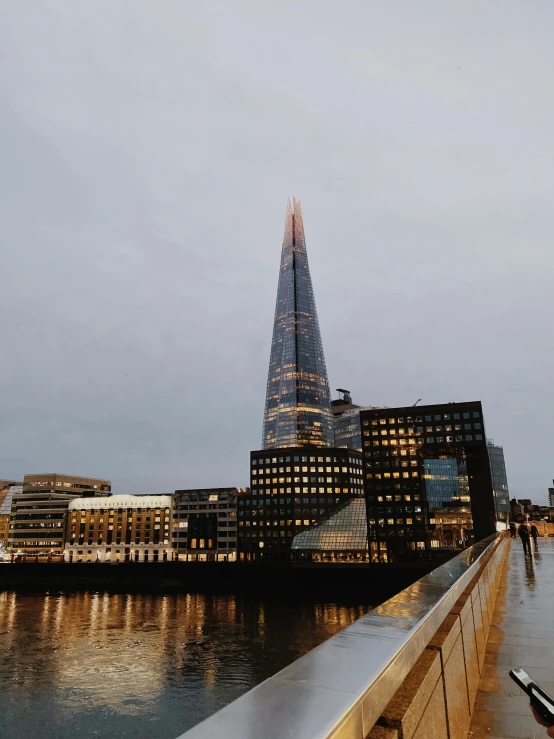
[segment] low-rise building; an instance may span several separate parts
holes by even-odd
[[[213,561],[237,561],[237,494],[245,493],[247,489],[229,488],[203,489],[176,490],[173,499],[173,522],[172,541],[176,559],[180,561],[196,561],[200,562]]]
[[[154,562],[173,560],[171,544],[171,516],[172,498],[168,495],[122,495],[118,494],[105,498],[77,498],[69,502],[64,552],[64,559],[68,562]]]
[[[25,475],[22,490],[13,496],[11,512],[8,545],[9,550],[15,554],[54,557],[62,555],[63,551],[66,516],[69,502],[82,496],[88,497],[107,496],[111,495],[111,482],[107,480],[54,473],[37,474]]]

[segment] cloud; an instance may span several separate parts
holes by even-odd
[[[0,34],[0,135],[3,146],[0,191],[2,285],[0,439],[2,477],[49,470],[110,477],[119,492],[166,492],[191,485],[246,485],[248,451],[259,445],[285,203],[292,194],[302,197],[310,262],[331,385],[351,387],[358,402],[397,404],[481,398],[489,434],[504,445],[512,493],[542,501],[550,477],[551,325],[553,104],[549,89],[554,59],[549,34],[554,12],[547,4],[486,6],[474,2],[446,10],[443,3],[306,3],[202,2],[106,0],[87,4],[62,1],[6,5]]]

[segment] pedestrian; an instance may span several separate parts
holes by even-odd
[[[526,524],[522,523],[518,529],[518,534],[521,539],[523,547],[524,555],[528,555],[531,556],[530,539],[530,535],[529,530]]]
[[[538,546],[537,539],[539,535],[538,529],[534,523],[531,526],[530,530],[530,534],[533,539],[534,543],[534,550],[538,552]]]
[[[515,522],[511,522],[510,525],[510,530],[511,538],[516,538],[516,526]]]

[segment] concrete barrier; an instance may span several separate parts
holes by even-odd
[[[503,534],[494,551],[484,554],[479,569],[440,626],[370,732],[369,739],[466,739],[474,710],[499,583],[509,548],[509,538]]]

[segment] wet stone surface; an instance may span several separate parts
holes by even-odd
[[[527,696],[509,677],[508,672],[512,667],[523,667],[544,690],[554,696],[554,539],[538,538],[538,550],[530,557],[525,557],[519,539],[513,540],[501,581],[493,616],[469,739],[493,738],[530,739],[546,738],[546,729],[537,724],[531,713]]]

